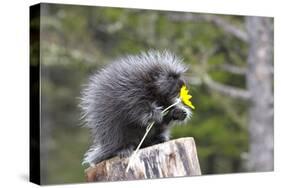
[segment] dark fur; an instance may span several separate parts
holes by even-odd
[[[145,141],[142,147],[148,146],[169,140],[169,125],[172,120],[184,120],[189,113],[187,109],[176,107],[172,108],[167,115],[163,116],[160,112],[173,103],[178,96],[181,87],[184,83],[182,76],[186,69],[179,59],[173,53],[165,52],[151,51],[135,56],[129,56],[119,59],[92,76],[87,86],[83,91],[81,105],[86,126],[90,128],[93,138],[93,143],[90,149],[85,155],[84,163],[96,164],[104,160],[116,155],[123,157],[130,155],[139,143],[145,132],[147,126],[152,122],[156,122]]]

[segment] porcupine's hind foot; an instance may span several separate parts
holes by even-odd
[[[130,154],[132,154],[134,150],[134,147],[135,146],[131,145],[125,148],[123,148],[117,151],[117,156],[119,156],[121,158],[126,158],[130,156],[132,155]]]

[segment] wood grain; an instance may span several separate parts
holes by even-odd
[[[125,173],[129,158],[120,159],[119,157],[115,157],[104,161],[98,164],[94,167],[89,167],[85,172],[87,182],[112,181],[128,180],[145,179],[158,178],[171,177],[194,176],[201,175],[200,165],[197,157],[197,153],[195,143],[192,137],[182,138],[170,141],[142,149],[137,153],[135,159],[127,173]]]

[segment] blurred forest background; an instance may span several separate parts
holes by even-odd
[[[149,49],[170,50],[183,57],[185,62],[190,66],[188,74],[193,103],[196,107],[192,120],[185,125],[173,127],[172,138],[185,137],[195,137],[202,174],[210,174],[273,170],[273,19],[269,18],[175,12],[101,7],[42,4],[40,26],[36,20],[31,20],[31,28],[40,28],[40,34],[41,82],[42,86],[41,91],[42,135],[41,150],[42,184],[48,184],[84,182],[84,168],[81,164],[82,158],[90,143],[89,131],[81,127],[80,112],[78,107],[80,92],[89,75],[108,63],[113,59],[128,54],[135,54]]]

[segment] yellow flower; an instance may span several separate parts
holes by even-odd
[[[184,104],[188,106],[193,109],[195,109],[195,108],[190,100],[192,97],[193,96],[189,95],[188,91],[189,93],[189,91],[185,85],[184,84],[181,88],[180,93],[180,98]]]

